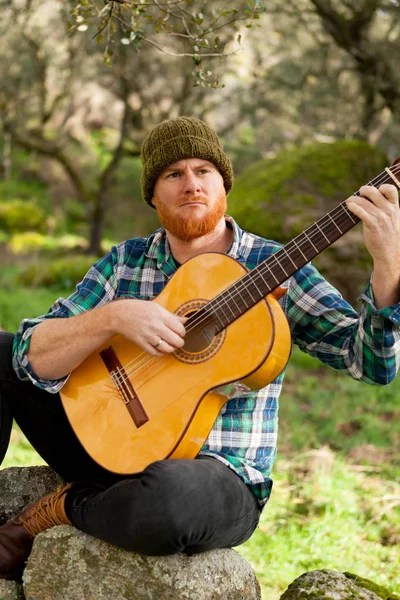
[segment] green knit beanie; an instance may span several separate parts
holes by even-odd
[[[187,117],[180,117],[163,121],[150,132],[142,144],[141,155],[143,167],[141,181],[143,198],[148,205],[154,208],[152,201],[155,183],[158,177],[169,165],[186,158],[197,158],[207,160],[215,165],[223,177],[226,194],[231,190],[233,183],[233,170],[231,162],[224,152],[222,145],[216,133],[205,123],[197,118]]]

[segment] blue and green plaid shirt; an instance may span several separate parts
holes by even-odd
[[[303,350],[330,366],[364,382],[383,385],[393,380],[399,367],[400,345],[400,305],[377,310],[374,306],[370,283],[361,296],[361,310],[358,314],[319,273],[312,265],[306,265],[287,281],[287,293],[279,300],[289,322],[293,341]],[[53,393],[58,393],[66,379],[49,381],[39,379],[32,370],[27,359],[30,337],[35,326],[47,318],[70,317],[122,297],[132,297],[143,300],[152,300],[159,294],[177,269],[164,230],[160,229],[147,238],[130,239],[113,248],[91,268],[74,293],[67,299],[59,298],[46,315],[35,319],[24,319],[15,338],[13,364],[17,375],[22,379],[31,379],[34,384]],[[272,488],[271,472],[276,453],[278,421],[278,401],[284,376],[284,371],[276,379],[263,389],[236,396],[229,400],[222,409],[200,453],[214,456],[236,472],[253,491],[262,507],[267,502]],[[277,250],[279,244],[241,230],[231,217],[226,217],[235,234],[228,254],[251,270]]]

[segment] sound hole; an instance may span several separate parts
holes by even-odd
[[[200,316],[196,318],[197,311],[193,311],[185,315],[189,317],[189,320],[187,326],[188,331],[185,337],[185,344],[183,348],[186,352],[195,353],[203,352],[205,350],[210,346],[213,341],[215,336],[216,326],[215,321],[209,317],[206,319]]]
[[[213,315],[208,314],[201,309],[210,301],[206,299],[199,298],[187,302],[182,305],[176,311],[177,315],[189,317],[185,325],[186,329],[185,343],[184,347],[175,351],[174,355],[178,360],[187,364],[199,364],[207,361],[219,351],[223,344],[226,336],[226,330],[216,334],[217,330]]]

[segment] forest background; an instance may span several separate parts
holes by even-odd
[[[23,318],[44,313],[59,295],[68,295],[92,263],[113,244],[133,236],[146,236],[158,226],[155,213],[141,201],[139,148],[147,132],[162,119],[185,114],[202,118],[217,130],[234,165],[236,177],[229,210],[243,227],[284,243],[388,166],[400,154],[398,141],[400,132],[400,11],[397,0],[289,0],[210,2],[191,0],[145,1],[1,0],[0,84],[0,327],[14,332]],[[273,496],[263,515],[260,528],[249,542],[238,549],[253,565],[262,584],[264,600],[276,600],[292,580],[305,571],[321,568],[355,572],[400,593],[400,481],[399,380],[384,388],[362,385],[330,370],[294,349],[281,400],[279,454],[275,467]],[[358,225],[314,262],[355,306],[372,269]],[[16,427],[3,466],[40,464],[40,459]]]

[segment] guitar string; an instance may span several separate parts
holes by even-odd
[[[355,225],[360,220],[351,214],[344,201],[328,213],[311,225],[301,234],[289,242],[288,245],[294,244],[295,248],[285,251],[285,245],[281,249],[284,255],[282,258],[288,257],[297,269],[299,268],[292,262],[291,255],[298,255],[298,250],[306,259],[306,257],[301,251],[301,244],[309,246],[310,242],[314,247],[313,240],[316,245],[321,238],[321,235],[327,239],[322,230],[326,231],[328,235],[332,231],[341,232],[339,225],[343,224],[337,219],[336,211],[340,217],[346,217],[344,222],[348,222],[349,215]],[[164,357],[155,357],[143,352],[125,365],[125,375],[118,373],[118,379],[122,382],[126,380],[126,376],[135,374],[140,370],[156,361],[161,362],[157,359]],[[265,261],[272,264],[261,264],[257,272],[263,280],[262,274],[271,273],[271,269],[278,264],[285,274],[285,270],[282,268],[280,259],[273,254]],[[368,184],[376,187],[385,181],[391,181],[390,175],[385,172],[383,172]],[[249,293],[249,289],[243,281],[244,277],[233,284],[232,287],[238,286],[235,291],[239,298],[241,298],[241,292],[244,291]],[[206,317],[194,318],[186,332],[187,334],[204,321],[210,318],[209,313]],[[211,302],[217,305],[215,309],[219,309],[228,303],[218,297],[227,292],[230,288],[228,288],[215,297]],[[395,175],[399,174],[400,168],[395,165],[391,167],[391,172]],[[304,237],[298,245],[295,240],[302,236]],[[360,196],[359,190],[352,195]],[[323,221],[330,223],[328,229]],[[331,218],[335,216],[335,221]],[[306,234],[311,231],[311,235]],[[231,291],[231,300],[233,297]]]

